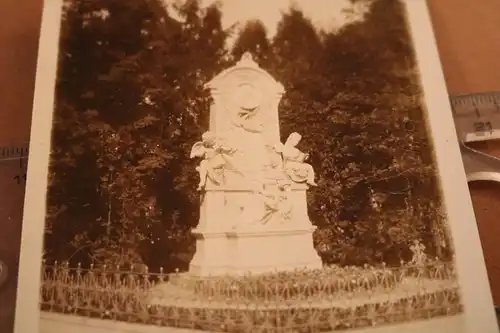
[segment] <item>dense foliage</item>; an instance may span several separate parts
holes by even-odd
[[[382,262],[396,264],[409,258],[413,241],[421,242],[430,256],[448,258],[451,252],[433,163],[432,148],[428,138],[416,64],[402,4],[394,0],[352,0],[369,6],[363,19],[346,25],[337,31],[319,31],[299,9],[292,7],[282,15],[276,36],[269,38],[265,28],[258,20],[249,22],[240,29],[223,29],[221,22],[223,12],[217,4],[203,9],[197,0],[180,1],[172,11],[167,11],[161,0],[105,0],[93,1],[73,0],[67,2],[63,19],[54,122],[45,250],[47,258],[115,264],[144,263],[151,267],[186,268],[195,248],[190,231],[197,223],[199,212],[196,166],[188,157],[191,146],[208,127],[208,95],[202,86],[221,70],[231,65],[244,51],[251,51],[262,66],[284,84],[287,92],[280,106],[281,130],[284,140],[293,130],[303,134],[302,149],[311,153],[311,162],[318,174],[319,186],[309,192],[308,204],[311,219],[318,229],[315,235],[316,246],[325,263],[359,264]],[[237,39],[232,48],[227,47],[228,37]]]

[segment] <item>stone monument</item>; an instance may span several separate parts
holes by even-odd
[[[308,155],[295,148],[301,138],[300,134],[292,132],[284,144],[280,142],[278,107],[284,91],[283,86],[259,66],[247,52],[236,65],[222,72],[207,84],[213,100],[210,110],[210,122],[208,131],[203,134],[201,140],[193,145],[191,158],[200,158],[201,162],[197,168],[200,176],[199,188],[201,200],[199,225],[192,231],[196,238],[196,252],[190,264],[189,273],[198,276],[271,272],[305,268],[312,269],[322,267],[321,260],[313,246],[312,234],[315,228],[310,221],[307,211],[306,194],[308,187],[315,185],[313,166],[307,164]]]

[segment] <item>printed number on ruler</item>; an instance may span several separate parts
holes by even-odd
[[[481,141],[495,139],[500,139],[500,92],[487,92],[474,94],[453,96],[450,100],[452,106],[457,134],[460,140],[466,142]]]
[[[500,181],[500,158],[485,153],[471,147],[470,143],[475,142],[500,139],[500,92],[489,92],[466,95],[454,96],[450,97],[457,134],[460,144],[460,150],[464,167],[468,181]]]
[[[12,181],[13,181],[20,185],[24,185],[26,183],[27,175],[26,171],[29,149],[28,144],[24,146],[4,147],[0,147],[0,162],[5,163],[17,163],[19,168],[17,173],[13,176]]]

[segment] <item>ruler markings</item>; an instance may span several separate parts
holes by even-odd
[[[26,161],[29,156],[29,144],[23,144],[18,146],[4,146],[0,147],[0,162],[17,161],[18,165],[18,171],[8,177],[11,178],[9,181],[13,181],[19,185],[25,185],[27,176],[26,168],[27,164]],[[11,165],[13,164],[7,163],[0,163],[0,165]]]
[[[480,93],[452,96],[450,100],[453,111],[455,125],[459,139],[465,142],[480,141],[496,139],[500,139],[500,92],[485,92]]]
[[[470,147],[467,143],[500,139],[500,92],[484,92],[450,97],[450,102],[452,107],[455,126],[460,145],[461,153],[465,171],[469,180],[499,181],[500,177],[500,159],[477,150]]]

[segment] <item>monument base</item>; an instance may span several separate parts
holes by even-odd
[[[312,227],[307,229],[294,230],[280,229],[268,230],[240,230],[207,236],[199,233],[196,254],[190,265],[189,274],[197,276],[243,275],[248,274],[258,274],[305,269],[318,269],[322,267],[322,262],[313,245],[312,233],[316,229]]]
[[[209,232],[202,230],[194,229],[192,232],[196,239],[196,251],[189,265],[189,274],[196,276],[216,276],[228,274],[228,240],[226,232]]]
[[[282,229],[260,231],[254,230],[229,232],[227,235],[229,240],[229,252],[231,265],[230,269],[232,275],[247,274],[249,273],[254,274],[305,269],[317,269],[322,267],[322,262],[313,245],[313,239],[312,235],[315,228],[310,228],[301,230],[280,230]]]

